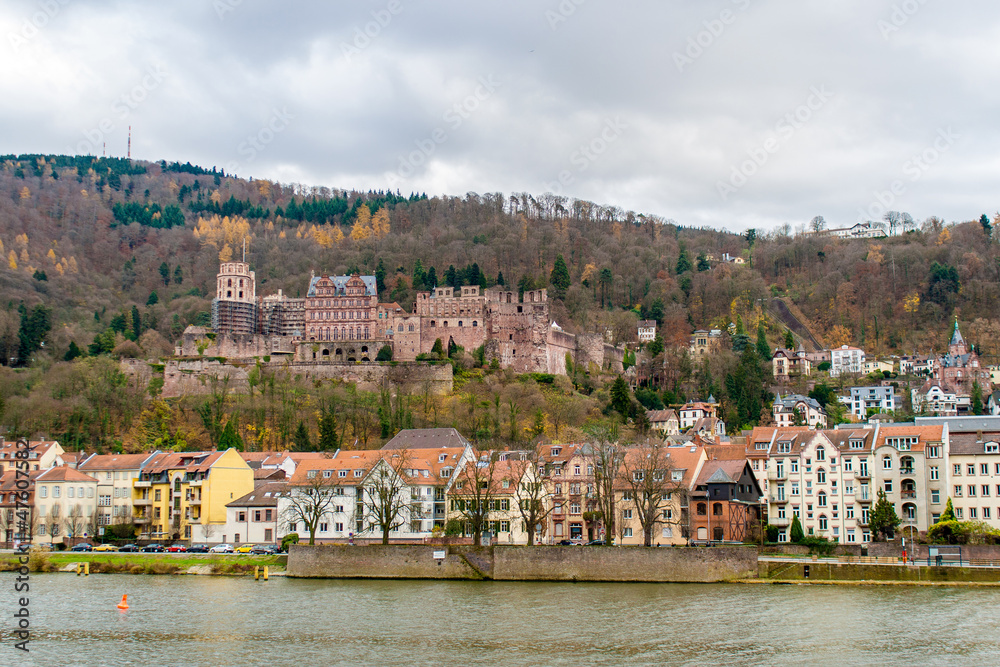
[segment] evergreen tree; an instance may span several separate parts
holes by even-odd
[[[461,288],[461,282],[457,271],[453,265],[450,264],[445,274],[445,284],[456,289]]]
[[[78,357],[83,356],[83,351],[76,345],[75,341],[71,341],[69,348],[64,357],[64,361],[71,361]]]
[[[170,284],[170,269],[168,264],[164,260],[161,264],[159,268],[159,272],[163,281],[165,287]]]
[[[422,289],[424,286],[426,278],[426,273],[423,267],[421,260],[417,259],[414,265],[412,276],[412,286],[415,290]]]
[[[28,365],[33,354],[42,347],[44,340],[51,328],[51,310],[40,304],[34,307],[29,313],[23,303],[18,308],[20,319],[20,325],[18,335],[18,362],[22,365]]]
[[[244,444],[241,437],[237,433],[232,419],[229,419],[219,439],[218,450],[223,451],[233,448],[239,451],[244,450]]]
[[[663,352],[664,348],[663,338],[657,333],[653,341],[650,342],[647,348],[647,350],[652,357],[656,357],[658,355]]]
[[[175,268],[173,275],[173,280],[174,284],[178,285],[182,284],[183,280],[183,276],[181,266],[178,264]]]
[[[311,444],[308,430],[302,420],[300,420],[293,439],[295,450],[301,452],[307,452],[312,450],[312,446]]]
[[[771,351],[767,341],[763,325],[759,325],[757,335],[757,353],[761,360],[765,362],[771,358]]]
[[[386,270],[382,259],[380,257],[374,273],[376,280],[376,290],[381,294],[387,290],[384,282],[386,274]]]
[[[697,257],[697,270],[700,272],[708,271],[711,267],[704,253],[700,253]]]
[[[571,278],[563,257],[560,253],[557,257],[553,268],[550,275],[550,284],[552,287],[554,298],[564,298],[567,291],[571,284]]]
[[[453,338],[449,338],[447,355],[448,353],[448,358],[453,359],[458,351],[458,345],[454,342]]]
[[[986,236],[988,243],[992,237],[992,226],[989,218],[986,214],[982,214],[979,221],[981,225]]]
[[[692,267],[692,264],[685,246],[681,243],[680,247],[680,251],[676,266],[676,274],[679,275],[691,271]]]
[[[940,516],[939,522],[951,521],[955,521],[956,519],[954,512],[952,501],[948,496],[945,509]]]
[[[502,272],[501,270],[498,274],[496,281],[496,285],[501,286],[505,286],[505,282],[504,277]]]
[[[785,333],[784,340],[784,344],[785,348],[792,351],[795,347],[794,335],[792,333],[790,329],[787,329]]]
[[[876,502],[870,514],[869,521],[869,525],[874,539],[878,539],[879,534],[883,535],[885,539],[891,539],[894,535],[896,529],[901,522],[897,515],[893,504],[888,501],[882,488],[879,487]]]
[[[318,421],[319,438],[317,446],[320,451],[335,451],[339,446],[339,442],[337,434],[338,421],[335,412],[335,407],[333,403],[323,404]]]
[[[139,311],[136,305],[133,305],[131,309],[132,340],[138,340],[142,332],[141,325],[141,319]]]
[[[437,338],[433,344],[431,352],[435,355],[440,359],[444,358],[444,347],[441,339]]]
[[[158,296],[155,290],[150,293],[150,294],[147,300],[146,305],[151,306],[158,304]]]
[[[791,526],[790,525],[789,538],[790,542],[795,543],[800,543],[804,538],[804,532],[798,517],[797,515],[793,515]]]
[[[386,344],[381,347],[376,357],[376,361],[391,361],[393,357],[393,351],[390,345]]]
[[[971,397],[971,410],[974,415],[981,415],[984,413],[983,404],[983,394],[982,389],[978,382],[979,381],[974,381],[972,386]]]
[[[610,403],[610,407],[621,414],[626,420],[631,412],[631,402],[630,391],[627,383],[622,376],[618,376],[612,385],[610,395],[611,399]]]
[[[438,280],[435,267],[431,266],[427,272],[425,280],[425,285],[427,289],[431,290],[438,286]]]

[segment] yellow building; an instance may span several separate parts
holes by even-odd
[[[138,479],[134,482],[133,499],[135,522],[142,538],[165,540],[182,539],[197,542],[219,541],[226,522],[226,505],[254,490],[253,471],[234,448],[222,452],[167,452],[157,454],[144,465]]]

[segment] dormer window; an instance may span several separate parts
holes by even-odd
[[[439,463],[442,463],[446,461],[447,455],[445,454],[440,454],[438,460]]]
[[[554,456],[559,456],[561,452],[561,447],[552,447],[551,451],[551,455]]]
[[[986,442],[985,445],[985,453],[1000,453],[1000,445],[996,442]]]

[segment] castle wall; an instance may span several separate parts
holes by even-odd
[[[177,356],[198,357],[216,357],[240,359],[249,359],[280,355],[292,355],[295,351],[295,338],[291,336],[265,336],[257,334],[231,333],[213,333],[200,327],[189,327],[182,335],[181,344],[174,349]]]
[[[567,375],[566,359],[567,353],[575,364],[577,341],[577,336],[551,327],[548,332],[547,349],[547,363],[548,367],[546,372],[554,374]]]
[[[354,382],[362,391],[375,391],[388,382],[409,393],[422,393],[426,386],[431,393],[441,395],[450,393],[453,388],[452,364],[433,364],[421,362],[405,363],[388,362],[383,363],[271,362],[259,364],[264,372],[287,372],[297,379]],[[244,392],[248,390],[248,373],[256,364],[238,364],[222,363],[214,359],[172,360],[165,365],[162,397],[169,398],[190,395],[206,395],[212,393],[213,387],[221,381],[228,382],[229,391]]]

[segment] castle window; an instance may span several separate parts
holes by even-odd
[[[409,324],[408,327],[409,332],[413,332],[414,330],[414,326],[413,324]]]
[[[473,327],[477,327],[478,325],[477,321],[473,321],[472,325]]]
[[[463,327],[463,321],[459,321],[458,324],[458,325],[460,328]]]

